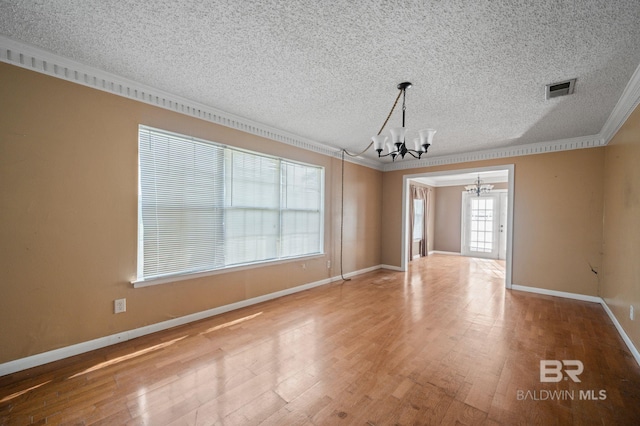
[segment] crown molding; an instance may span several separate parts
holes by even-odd
[[[23,68],[141,102],[238,130],[338,159],[342,158],[342,149],[306,138],[239,116],[145,85],[60,56],[40,48],[0,35],[0,61]],[[506,147],[502,148],[436,157],[429,157],[425,160],[414,160],[385,163],[370,158],[345,156],[345,161],[375,169],[383,172],[469,162],[602,146],[608,143],[640,102],[640,65],[636,70],[607,121],[598,135]]]
[[[581,137],[545,142],[511,146],[502,148],[436,157],[429,157],[425,160],[417,160],[403,161],[396,163],[387,163],[383,169],[384,172],[417,168],[431,167],[452,164],[496,159],[547,153],[562,151],[597,147],[606,145],[600,135],[592,135]]]
[[[608,144],[628,118],[640,103],[640,66],[639,64],[626,86],[621,96],[609,117],[601,129],[600,134],[606,144]]]
[[[0,35],[0,61],[6,63],[92,88],[165,109],[266,138],[317,153],[336,158],[341,158],[341,149],[324,144],[236,115],[155,88],[63,57],[42,49]],[[376,161],[363,158],[344,158],[348,161],[380,170],[383,166]]]

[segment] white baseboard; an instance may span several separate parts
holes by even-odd
[[[623,340],[631,352],[637,363],[640,365],[640,353],[622,327],[613,313],[610,309],[605,300],[601,298],[601,304],[608,315],[612,321],[618,332],[621,336]]]
[[[639,366],[640,364],[640,353],[622,327],[604,299],[597,296],[591,296],[545,289],[539,288],[516,285],[512,285],[512,290],[522,291],[559,297],[591,302],[601,304],[601,305],[611,320]]]
[[[596,303],[601,303],[602,299],[596,296],[591,296],[574,293],[565,292],[540,288],[531,287],[512,284],[511,289],[514,290],[528,292],[559,297],[572,299],[591,302]]]
[[[337,276],[283,290],[211,309],[150,325],[76,344],[0,364],[0,376],[10,374],[91,351],[153,333],[189,323],[270,300],[307,290],[334,282],[342,280],[342,276]],[[380,269],[381,265],[372,267],[344,274],[345,278],[354,276]]]
[[[352,272],[344,274],[344,277],[347,278],[353,277],[359,275],[370,272],[380,269],[384,267],[383,265],[378,265],[371,267]],[[342,278],[341,276],[337,276],[333,278],[332,277],[332,282],[336,281],[340,281]]]
[[[448,255],[452,255],[459,256],[462,254],[459,252],[455,252],[443,251],[435,250],[433,251],[432,251],[428,254],[435,254]]]
[[[383,264],[381,267],[383,269],[391,270],[400,272],[404,272],[404,271],[401,267],[390,265]]]

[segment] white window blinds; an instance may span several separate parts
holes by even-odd
[[[218,145],[213,143],[140,126],[139,133],[139,163],[140,189],[139,202],[138,281],[175,275],[201,272],[239,265],[321,253],[323,240],[323,168],[293,162]]]

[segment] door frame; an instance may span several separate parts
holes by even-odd
[[[403,175],[402,198],[402,218],[401,251],[401,260],[400,271],[407,271],[409,262],[407,246],[409,239],[413,237],[408,235],[409,230],[408,221],[410,220],[408,204],[410,200],[409,180],[417,178],[454,175],[490,171],[506,170],[508,175],[508,198],[507,202],[508,206],[507,217],[507,244],[506,257],[505,280],[505,287],[511,289],[512,285],[513,235],[513,211],[515,194],[514,175],[515,168],[514,164],[499,165],[483,167],[446,170],[448,171],[427,172],[405,175]]]

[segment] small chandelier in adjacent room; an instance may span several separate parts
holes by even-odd
[[[468,193],[475,194],[479,197],[482,193],[483,194],[490,192],[492,188],[493,190],[493,185],[489,185],[483,184],[481,180],[479,174],[477,180],[473,185],[469,185],[465,186],[465,189]]]
[[[409,148],[405,142],[405,136],[407,129],[405,125],[406,101],[405,103],[406,94],[406,90],[413,85],[409,82],[401,82],[397,87],[400,91],[397,98],[402,94],[402,127],[397,127],[390,129],[391,141],[388,141],[388,136],[382,134],[382,129],[378,135],[372,137],[374,148],[378,153],[379,157],[391,156],[394,162],[397,156],[404,158],[407,153],[414,158],[420,159],[423,154],[426,154],[428,149],[432,143],[436,130],[432,129],[423,129],[418,132],[419,136],[413,139],[413,148]],[[395,108],[398,98],[389,114],[389,117]],[[387,151],[385,154],[382,153],[386,147]]]

